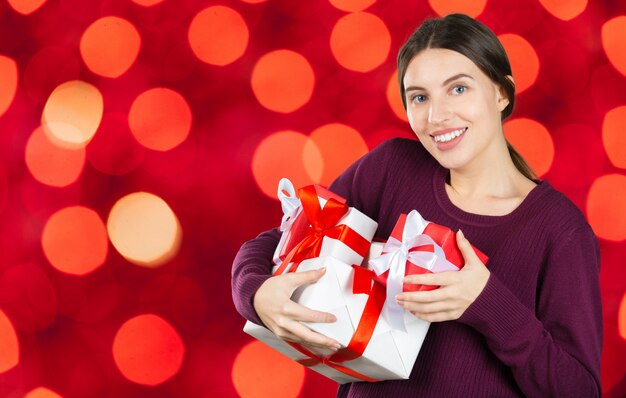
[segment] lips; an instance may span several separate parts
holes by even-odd
[[[442,143],[446,143],[451,141],[460,136],[467,131],[467,127],[460,128],[452,128],[438,131],[431,134],[431,136],[435,142]]]

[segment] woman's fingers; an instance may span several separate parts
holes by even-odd
[[[291,301],[286,304],[284,312],[286,316],[288,316],[296,321],[307,322],[332,323],[337,320],[334,314],[325,312],[314,310],[302,305],[292,301]]]
[[[299,342],[303,342],[310,345],[322,348],[338,349],[342,346],[335,340],[311,330],[301,323],[293,320],[288,326],[288,332],[292,334],[295,338],[293,341]]]

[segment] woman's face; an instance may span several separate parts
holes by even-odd
[[[469,165],[491,164],[498,159],[498,151],[502,151],[502,144],[506,148],[500,116],[501,111],[508,105],[508,101],[497,85],[488,78],[470,59],[455,51],[444,49],[425,49],[413,58],[409,64],[403,80],[405,89],[408,119],[412,129],[429,153],[444,167],[451,169],[462,169]]]

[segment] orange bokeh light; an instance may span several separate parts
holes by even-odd
[[[132,0],[133,2],[137,4],[145,7],[149,7],[160,3],[164,1],[162,0]]]
[[[365,9],[374,4],[376,0],[329,0],[332,5],[338,9],[349,12],[354,12],[361,11]]]
[[[604,50],[610,62],[622,75],[626,75],[626,51],[624,51],[624,43],[626,39],[626,16],[622,15],[611,19],[604,23],[601,30],[601,39]]]
[[[623,132],[623,127],[626,123],[626,106],[621,106],[608,111],[605,115],[602,127],[602,141],[609,159],[615,167],[626,169],[626,136]]]
[[[19,362],[19,344],[16,332],[10,320],[0,308],[0,374],[5,372],[15,367]]]
[[[80,206],[71,206],[59,210],[50,216],[43,229],[41,242],[44,253],[54,268],[63,272],[74,275],[85,275],[102,266],[107,258],[108,244],[106,229],[101,218],[94,210]]]
[[[626,340],[626,293],[624,293],[620,302],[618,312],[617,318],[618,326],[618,334],[622,339]]]
[[[548,130],[540,123],[531,119],[521,118],[508,121],[504,125],[505,136],[517,151],[523,157],[538,176],[544,175],[551,167],[554,157],[554,146],[552,138]]]
[[[125,196],[117,201],[111,209],[107,222],[107,229],[111,242],[118,252],[129,261],[140,266],[155,267],[163,264],[176,255],[180,246],[182,235],[179,222],[175,214],[165,201],[156,195],[145,192],[137,192]]]
[[[30,14],[39,9],[47,0],[7,0],[8,3],[15,11],[24,15]]]
[[[388,56],[391,44],[391,38],[390,33],[384,22],[378,17],[372,14],[364,12],[358,12],[345,15],[337,21],[331,32],[330,43],[332,54],[340,65],[349,70],[360,72],[369,72],[384,63]]]
[[[428,2],[433,10],[440,16],[444,16],[453,13],[463,13],[475,18],[483,12],[486,6],[487,0],[476,0],[472,1],[462,0],[429,0]]]
[[[82,35],[80,42],[80,52],[83,60],[88,68],[94,73],[105,77],[116,78],[123,74],[130,68],[137,58],[141,44],[141,38],[136,28],[127,20],[119,17],[109,16],[98,19],[89,26]]]
[[[43,387],[37,387],[25,395],[24,398],[63,398],[62,396],[51,390],[47,388]]]
[[[17,90],[18,80],[18,71],[17,66],[14,60],[0,54],[0,76],[2,76],[2,84],[0,84],[0,117],[5,113],[13,101]]]
[[[608,240],[620,242],[626,239],[626,201],[623,200],[626,196],[626,176],[619,174],[609,174],[597,178],[592,184],[588,193],[586,205],[586,210],[589,223],[598,237]]]
[[[280,131],[266,137],[257,147],[252,158],[252,170],[255,181],[263,193],[272,198],[276,198],[276,194],[278,183],[282,177],[289,178],[297,188],[319,182],[322,176],[323,168],[323,160],[322,155],[315,145],[307,149],[307,164],[305,168],[303,156],[310,138],[300,133],[292,131]]]
[[[193,19],[189,27],[188,38],[192,51],[200,60],[209,64],[221,66],[229,64],[240,58],[244,53],[247,47],[249,39],[249,31],[244,19],[238,12],[231,8],[219,5],[209,7],[199,12]]]
[[[568,21],[574,18],[582,13],[585,9],[588,3],[588,0],[538,0],[546,10],[554,16],[564,21]]]
[[[298,396],[303,386],[305,375],[304,367],[262,343],[258,341],[252,341],[242,348],[235,359],[232,370],[232,380],[238,394],[243,398],[289,398]],[[280,380],[280,383],[268,382],[268,380]]]
[[[72,148],[83,147],[88,144],[95,134],[101,122],[103,113],[103,97],[99,90],[93,85],[80,81],[70,81],[57,86],[50,95],[44,107],[42,118],[42,126],[51,139],[58,145]]]
[[[398,74],[397,69],[392,75],[387,85],[386,94],[387,100],[394,114],[399,118],[404,121],[408,121],[407,115],[402,102],[400,94],[400,90],[398,84]]]
[[[314,89],[315,77],[313,70],[306,58],[299,54],[290,50],[277,50],[266,54],[259,59],[253,69],[251,79],[252,90],[262,106],[275,112],[290,113],[300,108],[310,100]]]
[[[166,151],[174,148],[180,144],[188,137],[192,122],[192,114],[189,106],[184,97],[175,91],[165,88],[154,88],[141,93],[133,102],[128,115],[129,126],[133,135],[139,143],[150,149],[161,151]]]
[[[533,84],[536,80],[539,72],[540,62],[537,53],[529,42],[522,37],[516,34],[503,34],[498,37],[505,49],[511,65],[513,77],[515,81],[516,94],[521,93]]]
[[[31,135],[27,142],[25,152],[25,161],[27,167],[35,179],[44,184],[57,187],[65,187],[75,182],[81,174],[85,163],[86,152],[84,147],[75,149],[60,147],[50,140],[41,127],[38,127]]]
[[[310,165],[317,167],[318,154],[321,153],[323,160],[323,171],[322,176],[319,180],[319,183],[326,186],[330,185],[343,171],[355,161],[368,152],[368,148],[360,133],[356,130],[346,125],[337,123],[322,126],[312,132],[309,139],[305,145],[303,156],[304,163],[306,169]],[[315,170],[311,170],[310,175],[315,174]]]
[[[112,347],[113,357],[116,365],[125,378],[139,384],[154,386],[165,382],[178,372],[182,364],[185,352],[185,347],[182,340],[177,332],[167,321],[153,314],[142,314],[127,321],[120,327],[115,336]]]

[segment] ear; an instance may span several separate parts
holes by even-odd
[[[501,112],[507,107],[510,102],[508,98],[507,94],[503,87],[499,86],[497,92],[498,90],[497,97],[497,103],[499,111]],[[514,86],[515,84],[513,78],[511,75],[507,75],[505,78],[510,81]]]

